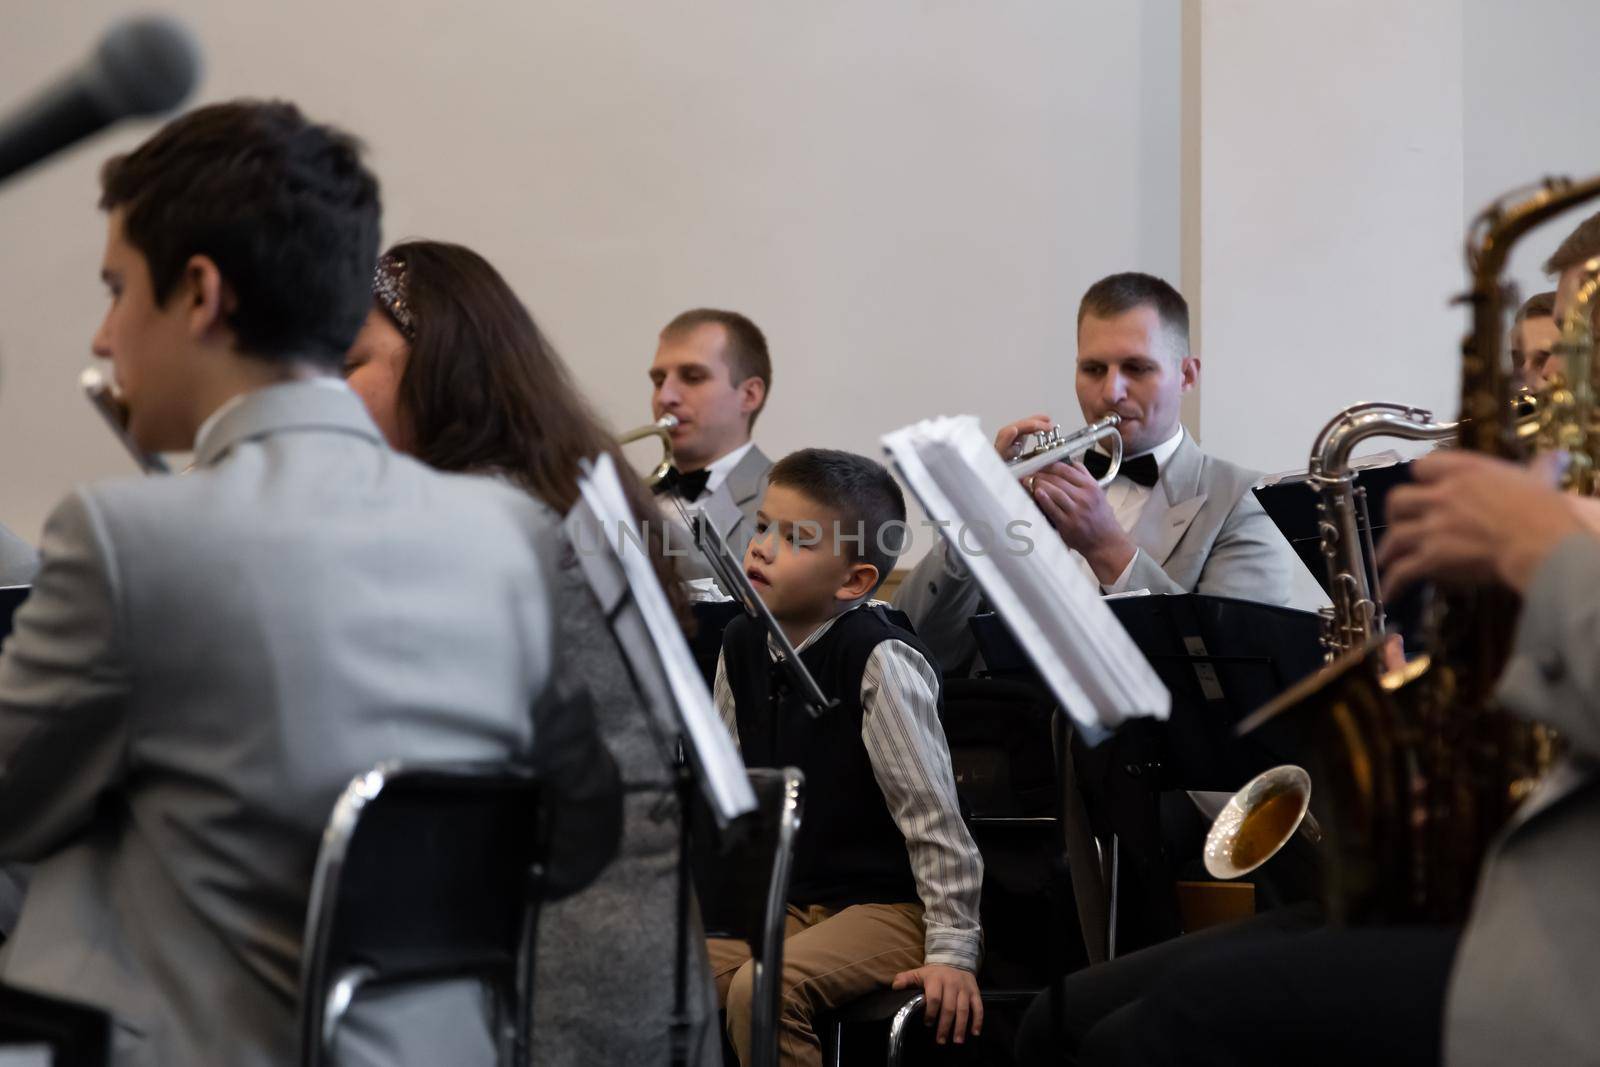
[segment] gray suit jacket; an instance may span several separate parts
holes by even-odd
[[[0,586],[26,585],[31,583],[38,569],[38,555],[32,545],[4,527],[0,525]]]
[[[756,516],[765,490],[772,461],[756,446],[752,446],[717,489],[695,503],[707,514],[737,560],[741,560],[754,534]],[[674,519],[669,536],[669,550],[675,555],[678,572],[685,579],[712,577],[714,573],[692,544],[688,534],[679,527]],[[676,516],[669,504],[668,517]]]
[[[1127,588],[1163,593],[1195,592],[1314,610],[1328,604],[1326,596],[1250,491],[1259,475],[1205,454],[1186,433],[1129,534],[1137,547]],[[982,593],[955,551],[942,542],[915,567],[898,589],[894,605],[905,612],[946,671],[958,671],[971,661],[976,648],[967,621],[978,611]],[[1035,515],[1035,536],[1055,536],[1042,515]]]
[[[1525,804],[1492,848],[1481,873],[1474,908],[1456,958],[1446,1012],[1446,1063],[1453,1065],[1593,1063],[1600,1054],[1600,1012],[1596,1012],[1596,987],[1600,982],[1600,541],[1581,533],[1566,540],[1539,571],[1524,600],[1514,650],[1496,694],[1503,707],[1558,730],[1569,752]]]
[[[298,382],[263,389],[223,414],[198,441],[196,470],[184,476],[107,483],[79,489],[59,505],[46,527],[40,573],[0,659],[0,859],[38,861],[21,920],[0,964],[5,980],[109,1006],[118,1019],[118,1065],[284,1064],[297,1060],[296,994],[311,869],[331,804],[351,778],[382,760],[499,760],[528,750],[531,717],[551,674],[550,613],[537,544],[552,531],[526,496],[483,479],[440,474],[389,450],[354,394]],[[391,1034],[405,1061],[439,1054],[438,1027],[414,1012],[413,1042]]]

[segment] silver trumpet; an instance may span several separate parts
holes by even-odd
[[[128,410],[115,385],[98,367],[88,367],[80,374],[79,384],[86,397],[101,415],[120,442],[146,474],[170,474],[170,466],[161,455],[143,450],[133,438],[128,429]]]
[[[1118,474],[1122,458],[1122,438],[1117,429],[1121,419],[1114,413],[1074,433],[1066,434],[1058,427],[1042,433],[1025,434],[1019,441],[1017,454],[1006,462],[1010,473],[1019,479],[1028,477],[1055,463],[1079,456],[1101,440],[1109,441],[1110,461],[1107,471],[1097,482],[1104,489]]]
[[[624,445],[653,436],[658,437],[662,443],[663,453],[660,462],[645,478],[647,485],[654,486],[666,475],[673,465],[673,458],[670,431],[679,424],[679,419],[668,412],[652,423],[648,423],[620,435],[617,439],[618,445]]]

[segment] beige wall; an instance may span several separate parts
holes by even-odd
[[[776,381],[758,436],[771,453],[819,443],[876,454],[878,434],[932,413],[975,412],[990,424],[1043,408],[1074,419],[1069,373],[1076,297],[1092,279],[1114,268],[1176,269],[1176,0],[1118,4],[1010,0],[1001,4],[906,0],[770,5],[721,0],[668,4],[605,0],[478,4],[286,0],[271,4],[185,0],[165,5],[192,23],[208,55],[202,101],[248,94],[285,96],[364,135],[386,190],[386,239],[417,235],[462,241],[480,249],[510,277],[613,424],[630,427],[648,417],[647,365],[658,327],[681,308],[707,303],[745,310],[770,334]],[[103,301],[96,278],[102,224],[93,207],[97,161],[143,136],[142,128],[97,141],[0,190],[0,519],[30,537],[68,484],[129,469],[73,388]],[[68,63],[116,13],[142,4],[9,0],[0,100],[13,101]]]
[[[1343,403],[1379,397],[1454,408],[1455,343],[1465,317],[1444,303],[1459,287],[1463,217],[1505,186],[1548,170],[1600,170],[1600,112],[1561,105],[1585,97],[1591,65],[1582,42],[1600,39],[1600,5],[1581,0],[1302,0],[1004,0],[825,0],[805,5],[561,0],[465,5],[416,0],[262,3],[179,1],[166,6],[193,24],[208,55],[201,99],[283,95],[364,135],[386,189],[388,239],[422,235],[472,243],[502,268],[558,343],[596,404],[620,428],[647,418],[646,366],[657,327],[679,309],[707,302],[746,310],[770,333],[777,381],[758,435],[771,453],[821,443],[876,454],[879,433],[931,413],[975,412],[989,425],[1041,408],[1076,422],[1070,386],[1074,301],[1090,280],[1113,269],[1140,268],[1179,278],[1195,303],[1206,388],[1184,415],[1219,454],[1271,470],[1302,464],[1314,430]],[[95,277],[102,225],[93,208],[98,160],[144,135],[148,126],[95,141],[0,191],[0,518],[29,537],[70,483],[130,470],[73,387],[104,300]],[[116,14],[145,6],[97,0],[9,0],[0,101],[16,101],[72,61]],[[1542,283],[1535,266],[1559,237],[1559,226],[1534,239],[1516,262],[1525,289]]]

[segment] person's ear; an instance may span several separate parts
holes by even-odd
[[[866,596],[877,586],[879,578],[878,568],[872,564],[864,562],[852,563],[847,576],[836,592],[836,599],[842,601],[854,601]]]
[[[1201,361],[1199,356],[1191,354],[1182,358],[1180,365],[1180,387],[1182,392],[1188,392],[1196,387],[1200,373]]]
[[[740,412],[748,417],[754,415],[763,405],[766,395],[766,384],[760,377],[752,376],[740,382],[737,388],[740,394]]]
[[[190,336],[196,340],[201,340],[228,329],[228,318],[236,307],[236,297],[214,261],[208,256],[194,255],[185,265],[172,299],[183,300]]]

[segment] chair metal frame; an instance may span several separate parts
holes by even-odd
[[[346,967],[330,978],[328,958],[347,859],[366,810],[392,785],[420,782],[491,789],[533,789],[538,782],[529,768],[505,763],[410,764],[390,761],[354,778],[341,794],[326,825],[316,863],[307,910],[300,983],[299,1022],[302,1067],[322,1067],[333,1062],[334,1042],[340,1026],[363,986],[386,978],[367,965]],[[502,1058],[519,1065],[525,1061],[529,1028],[529,995],[532,979],[532,952],[543,874],[543,842],[535,843],[509,990],[504,980],[491,980],[494,1007],[493,1036]],[[469,965],[404,976],[409,980],[471,975],[487,979],[497,978],[484,969]]]
[[[804,775],[795,767],[781,769],[753,769],[749,771],[753,782],[768,776],[780,776],[782,793],[778,815],[777,837],[762,918],[759,952],[752,955],[753,977],[751,1023],[751,1067],[776,1067],[778,1060],[777,1023],[781,1009],[783,959],[788,896],[792,872],[795,845],[803,817],[804,795]]]

